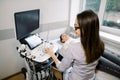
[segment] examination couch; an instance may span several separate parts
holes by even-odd
[[[117,77],[120,78],[120,56],[117,55],[107,50],[105,50],[102,56],[102,58],[101,56],[99,62],[97,66],[97,70],[100,70],[107,73]]]

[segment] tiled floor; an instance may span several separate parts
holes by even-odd
[[[118,78],[109,74],[106,73],[101,71],[98,71],[96,75],[96,80],[120,80],[120,78]]]
[[[25,80],[24,75],[21,73],[8,79],[2,79],[5,80]]]
[[[96,75],[96,80],[120,80],[120,78],[115,77],[111,75],[101,71],[98,71]],[[13,77],[9,79],[6,80],[25,80],[23,74],[18,74],[18,75]]]

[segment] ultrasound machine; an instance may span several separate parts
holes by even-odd
[[[25,73],[25,76],[26,80],[52,80],[51,66],[53,62],[51,58],[48,54],[45,53],[45,48],[47,47],[51,48],[54,52],[56,56],[58,56],[57,49],[58,51],[58,47],[57,45],[50,42],[46,40],[41,39],[40,35],[38,33],[32,34],[33,31],[39,28],[39,21],[40,15],[40,11],[39,9],[35,9],[33,10],[23,11],[14,13],[15,22],[16,36],[17,40],[19,41],[21,45],[17,47],[17,50],[21,57],[24,58],[26,66],[26,68],[22,69]]]

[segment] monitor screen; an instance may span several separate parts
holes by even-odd
[[[31,10],[27,11],[17,12],[14,14],[15,22],[16,34],[17,40],[19,40],[29,35],[30,35],[30,33],[37,29],[38,27],[39,29],[39,18],[40,12],[39,14],[40,10],[38,9],[34,9],[36,10]]]

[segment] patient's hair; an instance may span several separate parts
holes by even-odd
[[[60,36],[60,42],[62,42],[62,33]]]
[[[63,41],[62,36],[64,34],[61,34],[60,37],[60,42],[63,43],[65,43],[65,41],[63,42],[62,39]]]
[[[97,14],[95,13],[91,10],[87,10],[77,15],[77,18],[80,29],[81,38],[81,42],[85,51],[86,58],[86,62],[89,63],[93,62],[99,58],[102,54],[104,50],[104,44],[100,38],[99,31],[99,20]]]

